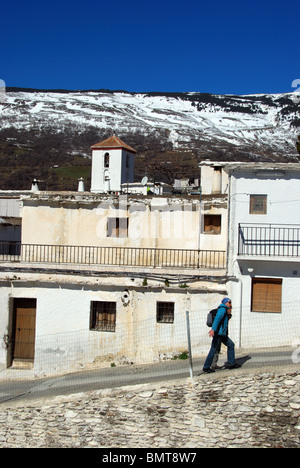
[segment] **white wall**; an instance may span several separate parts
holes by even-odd
[[[254,262],[248,261],[241,261],[240,265],[243,271],[240,277],[240,281],[242,286],[242,298],[240,311],[242,316],[241,323],[241,338],[243,347],[259,347],[257,348],[280,346],[291,346],[294,340],[300,339],[300,324],[299,319],[300,297],[300,270],[298,262],[290,263],[258,261]],[[278,278],[282,279],[282,313],[253,312],[251,310],[251,293],[252,277],[260,278]],[[248,268],[254,269],[250,274]],[[295,270],[298,274],[294,274]]]
[[[89,202],[79,197],[75,200],[53,197],[29,198],[23,200],[22,239],[22,244],[101,246],[111,246],[177,249],[186,249],[199,250],[199,233],[201,229],[199,213],[199,199],[194,199],[170,197],[159,197],[139,199],[122,197],[118,198],[100,198]],[[200,234],[200,250],[226,250],[227,244],[227,205],[225,200],[220,204],[213,199],[202,205],[202,214],[222,214],[222,232],[218,235]],[[113,238],[108,236],[108,218],[118,218],[129,218],[129,224],[128,237]]]
[[[291,346],[293,341],[300,338],[300,323],[299,318],[300,296],[300,269],[299,258],[250,256],[238,257],[238,223],[246,223],[295,224],[300,226],[300,171],[286,171],[280,176],[278,171],[274,170],[267,175],[254,171],[232,174],[230,186],[230,204],[229,208],[230,218],[228,263],[229,275],[236,277],[236,282],[232,283],[232,297],[234,306],[239,316],[239,341],[242,347],[258,347]],[[282,310],[281,314],[273,313],[251,312],[251,293],[252,277],[271,278],[282,278]],[[250,194],[267,195],[267,215],[253,215],[249,213],[250,199]]]
[[[254,171],[244,172],[233,173],[230,180],[229,207],[230,226],[229,229],[229,250],[228,254],[229,262],[229,274],[233,273],[234,260],[236,260],[238,249],[238,227],[239,223],[263,224],[267,223],[272,224],[300,224],[300,172],[289,172],[281,177],[276,176],[276,171],[269,171],[271,176],[257,176]],[[261,215],[250,214],[250,195],[267,195],[267,214]]]
[[[144,363],[167,359],[188,350],[186,324],[186,310],[190,310],[190,316],[193,354],[196,357],[207,353],[211,342],[206,324],[207,313],[218,305],[227,293],[226,287],[217,287],[212,284],[202,288],[189,290],[162,286],[129,288],[130,304],[123,304],[122,295],[126,287],[126,281],[116,280],[116,286],[111,278],[110,285],[86,286],[74,283],[64,284],[58,282],[46,283],[20,282],[3,287],[0,302],[1,311],[0,330],[1,339],[8,331],[10,318],[9,299],[30,297],[37,299],[34,371],[35,375],[46,375],[96,366],[110,366],[111,362],[117,365],[133,363]],[[102,332],[90,330],[90,301],[111,301],[117,303],[117,319],[115,332]],[[175,302],[175,316],[174,323],[156,323],[156,301]],[[6,368],[7,352],[1,345],[0,354],[0,368]]]

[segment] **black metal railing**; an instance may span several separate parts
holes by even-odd
[[[19,262],[32,263],[88,265],[109,266],[150,267],[155,268],[161,267],[172,268],[193,268],[222,269],[226,268],[226,251],[206,250],[168,249],[144,248],[116,247],[86,246],[51,245],[29,244],[23,244],[17,243],[9,250],[6,243],[0,243],[0,262]]]
[[[300,257],[300,225],[267,224],[239,224],[239,232],[238,255],[255,256],[267,256],[272,257],[276,256],[289,257]]]

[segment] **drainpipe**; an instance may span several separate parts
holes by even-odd
[[[201,237],[202,219],[202,212],[201,208],[202,202],[202,192],[201,175],[201,166],[200,168],[200,184],[199,188],[200,196],[199,203],[200,201],[199,210],[199,227],[198,244],[198,250],[200,253],[201,241]]]
[[[222,167],[214,167],[213,177],[212,190],[212,194],[217,194],[222,193]]]
[[[243,303],[243,283],[241,278],[239,279],[240,287],[240,308],[239,323],[238,342],[238,347],[241,348],[242,346],[242,321]]]
[[[233,260],[235,255],[237,252],[238,245],[234,252],[231,247],[235,245],[235,225],[231,222],[234,220],[236,211],[234,206],[232,206],[232,187],[233,181],[231,172],[229,172],[228,189],[228,226],[227,249],[227,275],[229,272],[229,268],[231,269],[230,274],[234,279],[234,280],[239,282],[240,286],[239,296],[236,295],[237,300],[239,299],[239,305],[237,305],[237,310],[239,310],[238,338],[238,347],[240,348],[242,345],[242,321],[243,299],[243,284],[242,279],[234,272],[235,268],[238,268],[238,263],[236,266],[235,264],[238,260],[237,258]],[[232,262],[232,266],[230,265]]]

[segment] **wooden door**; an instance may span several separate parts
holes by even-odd
[[[13,359],[28,360],[34,360],[35,340],[36,307],[36,299],[14,299],[14,317],[13,340]]]

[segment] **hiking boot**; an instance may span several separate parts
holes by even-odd
[[[214,373],[215,371],[215,370],[208,368],[210,369],[204,369],[203,367],[203,372],[208,373]]]

